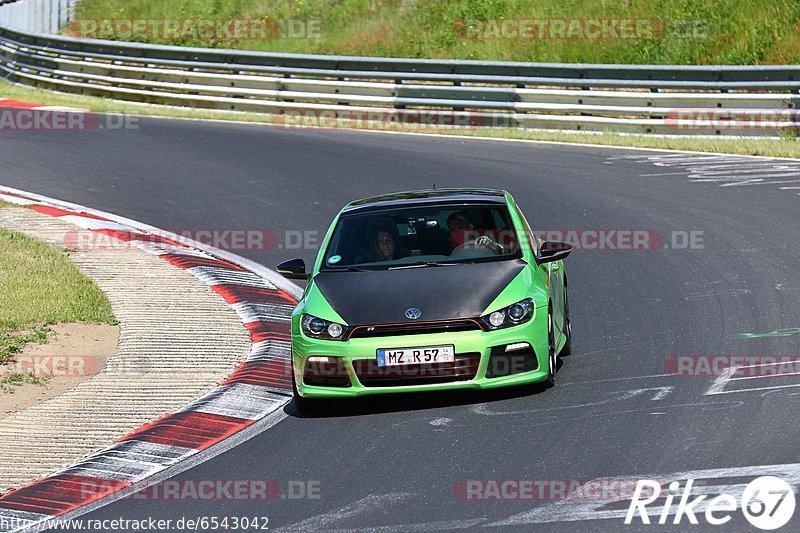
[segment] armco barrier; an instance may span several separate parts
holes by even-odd
[[[18,83],[60,91],[142,102],[224,110],[339,117],[434,114],[440,123],[448,125],[447,117],[468,115],[469,126],[551,129],[687,135],[778,135],[781,131],[797,129],[796,107],[800,99],[800,66],[670,66],[525,63],[279,54],[167,46],[73,38],[12,27],[4,11],[24,2],[40,3],[48,0],[21,0],[0,6],[0,70],[6,78]]]

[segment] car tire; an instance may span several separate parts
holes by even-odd
[[[316,401],[308,398],[302,397],[297,390],[294,374],[292,372],[292,403],[299,414],[309,414],[314,411],[316,405]]]
[[[548,372],[547,377],[543,383],[545,389],[552,388],[555,384],[555,376],[557,369],[557,360],[556,349],[554,345],[554,337],[552,313],[551,310],[548,310]]]
[[[561,357],[571,355],[571,342],[572,330],[569,309],[568,291],[565,278],[564,293],[564,333],[566,341],[558,355]]]

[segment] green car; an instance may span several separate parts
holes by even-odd
[[[383,195],[355,201],[343,208],[329,228],[310,274],[302,260],[296,259],[278,264],[278,272],[290,279],[309,280],[303,296],[292,315],[292,354],[294,399],[300,410],[322,398],[346,398],[377,394],[463,389],[485,389],[541,382],[548,388],[554,384],[558,355],[568,355],[572,347],[566,275],[562,261],[573,249],[565,243],[538,240],[511,195],[507,191],[486,189],[431,189]]]

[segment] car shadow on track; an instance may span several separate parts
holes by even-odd
[[[537,383],[492,390],[468,390],[440,391],[425,393],[388,394],[349,399],[323,400],[312,409],[298,410],[294,402],[288,403],[284,408],[285,413],[295,418],[320,418],[353,416],[425,410],[501,401],[529,396],[536,396],[547,390],[543,384]],[[563,367],[563,362],[559,360],[558,368]]]

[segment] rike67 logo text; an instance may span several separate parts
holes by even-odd
[[[795,495],[792,486],[782,479],[772,476],[764,476],[751,481],[744,489],[738,501],[734,495],[723,493],[709,499],[709,494],[696,494],[702,491],[702,487],[696,487],[696,493],[692,494],[694,480],[688,479],[683,487],[679,481],[670,482],[666,495],[662,495],[662,488],[659,482],[651,480],[639,480],[636,485],[624,523],[631,524],[638,514],[643,524],[651,524],[651,517],[658,517],[657,523],[662,525],[670,522],[669,517],[674,514],[670,524],[676,525],[687,522],[697,525],[700,519],[711,525],[722,525],[728,523],[739,509],[748,522],[756,528],[764,530],[775,530],[787,524],[794,514],[795,506]]]

